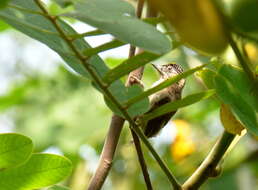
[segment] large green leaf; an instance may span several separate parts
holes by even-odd
[[[190,95],[180,100],[175,101],[170,103],[168,103],[156,109],[149,113],[144,115],[142,118],[143,120],[147,121],[173,111],[175,111],[180,108],[196,103],[211,96],[215,94],[215,90],[208,90],[206,91]]]
[[[258,115],[254,108],[249,104],[247,100],[243,98],[241,94],[246,92],[241,92],[237,91],[237,81],[233,83],[230,83],[230,81],[221,75],[217,74],[214,81],[217,94],[222,101],[226,104],[230,105],[233,111],[249,131],[256,135],[258,135],[258,122],[257,115]]]
[[[239,93],[242,98],[251,106],[258,112],[258,98],[256,95],[255,97],[254,88],[258,88],[258,86],[254,86],[254,84],[248,77],[244,71],[234,66],[226,64],[225,64],[221,66],[218,73],[225,77],[234,87]]]
[[[13,167],[15,166],[23,163],[28,159],[32,152],[33,146],[31,139],[25,136],[18,134],[10,133],[6,133],[8,134],[0,134],[0,169],[4,169],[9,167]]]
[[[70,174],[72,169],[72,165],[70,161],[64,157],[56,155],[48,154],[33,154],[29,160],[23,165],[19,167],[6,170],[0,172],[0,190],[27,190],[36,189],[49,186],[59,182],[63,180]]]
[[[134,8],[128,3],[124,1],[118,0],[90,0],[86,1],[82,0],[75,5],[75,12],[65,14],[65,16],[73,17],[102,30],[113,35],[118,39],[124,42],[126,42],[142,48],[151,52],[161,54],[166,53],[171,50],[171,43],[167,37],[156,29],[155,27],[140,20],[136,18]]]

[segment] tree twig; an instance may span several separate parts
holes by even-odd
[[[145,162],[141,146],[139,139],[136,133],[132,130],[131,131],[132,135],[135,146],[137,152],[138,158],[142,171],[145,182],[147,189],[147,190],[151,190],[153,189],[149,175],[146,163]]]
[[[258,81],[256,77],[255,76],[254,72],[252,72],[249,65],[251,65],[248,63],[248,59],[245,58],[240,51],[236,43],[232,37],[232,35],[228,34],[228,37],[229,43],[232,48],[232,49],[234,52],[239,62],[239,63],[242,67],[245,72],[249,78],[253,83],[254,84],[254,88],[253,89],[256,95],[258,96],[258,88],[256,86],[258,85]]]
[[[216,143],[208,155],[202,163],[192,175],[192,176],[188,178],[186,182],[183,185],[183,190],[197,190],[208,178],[213,177],[215,177],[213,175],[215,171],[218,164],[227,150],[233,140],[235,136],[235,135],[229,133],[225,131],[224,131],[222,135],[218,141]]]
[[[181,186],[177,181],[166,165],[152,146],[142,131],[136,124],[134,120],[132,119],[127,110],[123,109],[123,107],[118,100],[114,96],[105,84],[100,77],[93,68],[89,65],[88,61],[89,57],[83,55],[77,48],[73,43],[73,40],[70,39],[59,25],[58,20],[59,19],[55,16],[50,15],[47,10],[43,5],[41,0],[34,0],[35,2],[38,6],[46,15],[45,17],[51,22],[65,42],[67,43],[75,55],[83,66],[88,72],[92,77],[92,78],[97,85],[102,89],[104,95],[108,97],[114,104],[117,108],[122,113],[125,118],[130,124],[132,128],[148,149],[153,156],[157,162],[158,164],[166,175],[168,179],[171,183],[175,190],[181,189]]]
[[[97,190],[101,188],[110,170],[115,152],[124,122],[125,120],[117,115],[113,115],[112,117],[111,124],[109,128],[109,131],[105,141],[104,147],[103,147],[98,167],[95,173],[90,182],[90,184],[88,190]],[[146,185],[146,186],[148,190],[152,190],[152,187],[147,168],[143,155],[140,142],[138,137],[132,129],[131,128],[131,132],[133,137],[135,147],[137,152],[138,158],[142,171]],[[143,72],[143,71],[142,67],[141,69],[137,69],[129,74],[126,84],[126,86],[130,86],[134,84],[133,80],[130,79],[134,78],[132,76],[136,77],[137,79],[141,80]],[[139,0],[137,5],[136,14],[139,19],[141,17],[144,4],[144,0]],[[134,46],[130,46],[129,53],[128,58],[129,56],[129,58],[134,56],[136,52],[136,48]]]
[[[111,121],[111,122],[107,136],[105,140],[105,144],[104,144],[99,162],[98,167],[91,179],[89,185],[88,190],[97,190],[101,189],[110,170],[115,152],[118,142],[121,132],[124,123],[124,119],[116,115],[113,115]]]

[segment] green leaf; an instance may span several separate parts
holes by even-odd
[[[9,25],[8,25],[4,22],[1,20],[0,21],[0,32],[2,32],[10,28]]]
[[[175,111],[180,108],[196,103],[204,99],[206,99],[210,97],[215,94],[215,90],[208,90],[206,91],[190,95],[180,100],[175,101],[170,103],[168,103],[156,109],[149,113],[144,115],[142,118],[145,121],[151,120],[152,119],[170,112]]]
[[[124,92],[120,91],[112,82],[110,89],[114,95],[115,93],[117,98],[118,96],[118,100],[120,104],[121,104],[127,100],[138,94],[138,95],[142,93],[143,91],[142,87],[138,86],[140,85],[135,85],[128,87],[126,92]],[[132,117],[134,117],[138,115],[141,115],[149,110],[149,100],[147,96],[140,101],[134,104],[129,107],[124,107],[124,109],[128,111],[129,115]],[[124,117],[124,116],[117,107],[112,103],[113,102],[106,97],[105,96],[105,101],[108,106],[118,115],[122,117]]]
[[[33,146],[31,139],[25,136],[18,134],[10,133],[6,133],[8,134],[0,134],[0,169],[5,169],[7,168],[16,166],[23,163],[28,159],[32,152]]]
[[[126,60],[118,66],[108,72],[103,78],[104,81],[108,84],[109,84],[132,71],[156,59],[160,57],[160,55],[155,54],[147,52],[143,52]]]
[[[2,9],[6,7],[10,0],[1,0],[0,3],[0,9]]]
[[[239,119],[245,126],[250,132],[257,136],[258,134],[258,129],[257,114],[255,111],[241,95],[242,94],[235,89],[237,89],[236,84],[238,83],[230,83],[226,78],[219,74],[217,74],[214,81],[216,90],[219,97],[224,103],[230,105],[233,111]]]
[[[112,41],[99,46],[94,48],[87,49],[82,53],[87,56],[91,56],[97,54],[101,52],[115,48],[125,45],[126,44],[120,41],[115,39],[116,40],[112,40]]]
[[[69,188],[63,186],[59,186],[55,185],[56,186],[53,186],[47,189],[50,190],[69,190]]]
[[[63,8],[68,7],[68,6],[73,5],[74,1],[75,0],[54,0],[59,6]]]
[[[56,155],[50,154],[33,154],[29,160],[23,165],[19,167],[6,170],[0,172],[0,190],[27,190],[36,189],[49,186],[59,182],[63,180],[70,174],[72,169],[72,165],[70,161],[64,157]]]
[[[167,80],[152,88],[148,90],[147,90],[141,94],[137,96],[136,96],[124,103],[124,105],[129,106],[136,102],[140,101],[140,100],[149,96],[171,85],[176,82],[180,81],[180,80],[189,76],[195,72],[199,70],[208,65],[209,64],[205,64],[200,66],[199,66],[192,69],[188,70],[173,77],[168,79]]]
[[[239,93],[242,98],[251,106],[258,112],[258,97],[256,97],[253,89],[258,87],[250,80],[244,71],[234,66],[226,64],[225,64],[221,66],[218,73],[225,77],[234,87]]]
[[[202,80],[207,87],[207,88],[212,89],[216,88],[214,86],[214,80],[213,80],[216,74],[215,72],[209,69],[202,69],[202,70],[197,73],[197,74]]]
[[[136,18],[134,8],[128,3],[124,1],[118,0],[95,0],[85,1],[83,0],[76,4],[74,12],[65,14],[67,16],[74,18],[91,25],[103,31],[111,34],[121,41],[140,47],[146,50],[154,53],[163,54],[169,52],[171,49],[171,43],[167,37],[156,29],[155,27],[140,20]]]

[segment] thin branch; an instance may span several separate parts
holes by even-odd
[[[90,181],[89,185],[88,190],[97,190],[101,189],[110,170],[115,152],[118,142],[121,132],[124,123],[124,119],[118,116],[114,115],[113,115],[107,136],[105,140],[105,143],[103,147],[98,167]]]
[[[112,163],[115,152],[124,122],[125,120],[117,115],[113,115],[112,118],[111,123],[107,137],[105,141],[104,147],[103,147],[100,160],[98,165],[98,169],[96,171],[94,175],[91,179],[90,184],[88,190],[97,190],[101,188],[111,168]],[[131,130],[138,157],[139,162],[141,167],[145,182],[148,190],[152,190],[153,189],[151,183],[148,172],[143,155],[140,142],[138,137],[132,129]],[[144,0],[139,0],[137,6],[136,14],[138,18],[140,18],[142,13],[144,2]],[[134,46],[130,46],[129,53],[129,58],[134,56],[136,48]],[[133,85],[130,83],[130,74],[127,80],[127,86]],[[142,72],[137,78],[141,79],[142,75]]]
[[[59,25],[57,21],[57,17],[49,15],[47,11],[43,5],[41,4],[41,0],[34,0],[44,13],[48,16],[45,17],[48,18],[69,46],[84,67],[89,73],[92,77],[95,82],[102,90],[104,95],[108,97],[114,104],[118,109],[124,115],[125,119],[129,122],[132,127],[134,131],[146,146],[153,156],[161,168],[168,178],[175,190],[180,189],[182,188],[175,178],[170,172],[168,168],[164,162],[162,160],[158,154],[147,139],[142,130],[138,128],[138,127],[127,111],[128,110],[124,110],[122,106],[119,102],[113,95],[102,80],[101,79],[94,69],[89,65],[87,61],[89,57],[87,57],[81,54],[74,44],[72,43],[71,39],[68,38],[65,33]]]
[[[233,50],[240,64],[245,72],[249,78],[253,83],[254,84],[254,88],[253,89],[257,96],[258,96],[258,88],[255,87],[258,85],[258,80],[255,75],[251,70],[249,65],[251,64],[247,61],[249,60],[245,58],[240,51],[236,43],[230,34],[228,36],[229,43]]]
[[[213,177],[214,177],[214,172],[216,172],[216,168],[218,164],[227,150],[233,140],[235,136],[235,135],[229,133],[225,131],[224,131],[221,137],[216,143],[212,149],[209,154],[202,163],[187,181],[182,186],[184,190],[197,190],[208,178]]]
[[[148,171],[147,166],[145,162],[144,157],[141,146],[139,139],[136,133],[132,130],[131,131],[133,138],[133,139],[137,153],[139,162],[141,167],[145,182],[147,189],[148,190],[153,190],[150,178]]]
[[[232,31],[239,35],[241,35],[241,33],[237,32],[232,26],[230,23],[230,22],[227,17],[222,10],[221,6],[219,1],[215,0],[214,2],[213,0],[214,5],[218,12],[221,18],[221,22],[223,23],[224,27],[224,31],[230,46],[231,46],[232,49],[237,58],[239,63],[249,78],[253,83],[254,84],[254,88],[253,88],[256,95],[258,96],[258,88],[255,87],[258,85],[258,79],[252,71],[250,67],[250,63],[248,59],[247,60],[245,56],[243,56],[237,44],[233,38],[232,35]]]

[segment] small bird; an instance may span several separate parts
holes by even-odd
[[[150,96],[150,110],[146,113],[149,113],[155,109],[167,103],[175,101],[181,99],[181,96],[182,90],[185,84],[185,79],[181,79],[181,80],[162,90],[157,92]],[[147,121],[144,125],[143,128],[144,133],[148,138],[156,136],[157,134],[167,123],[176,112],[177,111],[174,111]],[[154,68],[158,71],[160,75],[160,79],[153,84],[152,87],[156,86],[162,82],[183,72],[183,70],[181,66],[174,63],[170,63],[165,65],[157,66],[153,64]]]

